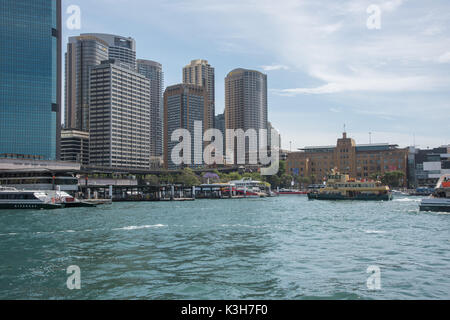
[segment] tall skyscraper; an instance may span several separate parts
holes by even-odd
[[[217,115],[215,118],[215,129],[217,129],[221,131],[223,137],[225,138],[226,129],[225,124],[225,114],[224,113]]]
[[[128,63],[124,63],[111,59],[91,68],[90,77],[90,116],[89,120],[90,136],[90,152],[89,156],[91,165],[107,167],[120,167],[150,169],[150,130],[149,126],[150,110],[150,87],[149,80],[131,68]]]
[[[91,33],[87,34],[82,34],[82,36],[93,36],[106,42],[109,48],[109,59],[114,59],[121,62],[129,64],[133,69],[136,69],[136,41],[132,38],[109,34],[95,33]]]
[[[54,160],[59,158],[60,129],[61,117],[60,109],[61,87],[61,0],[0,0],[0,32],[1,36],[0,59],[0,155],[6,154],[10,157],[17,155],[25,155],[40,159]]]
[[[241,129],[245,131],[253,128],[258,134],[260,129],[267,129],[268,123],[267,92],[267,75],[257,71],[242,69],[235,69],[228,74],[225,80],[225,123],[226,129]],[[236,162],[237,151],[233,149],[235,161]]]
[[[201,86],[205,88],[207,92],[209,101],[208,114],[206,118],[208,122],[206,127],[210,128],[214,127],[215,115],[215,69],[209,64],[207,60],[194,60],[188,65],[183,68],[183,84],[192,84]]]
[[[67,52],[65,56],[66,69],[65,76],[65,128],[85,131],[89,131],[89,76],[90,68],[101,63],[101,61],[108,59],[108,43],[94,36],[86,35],[80,35],[82,36],[70,37],[67,47]]]
[[[185,84],[178,84],[167,88],[164,94],[164,164],[167,169],[180,169],[171,159],[172,150],[179,142],[171,140],[172,133],[176,130],[181,128],[186,129],[191,133],[191,164],[185,163],[184,165],[190,167],[201,167],[203,164],[195,164],[196,160],[194,152],[194,125],[197,120],[203,122],[202,135],[207,129],[205,121],[205,116],[208,112],[209,105],[208,100],[208,94],[204,87],[195,85]],[[202,148],[202,156],[203,154],[203,146]]]
[[[137,71],[146,77],[150,82],[150,152],[153,157],[159,157],[163,155],[163,115],[164,109],[163,98],[164,78],[164,74],[162,70],[162,66],[160,63],[148,60],[143,60],[139,59],[137,62]]]

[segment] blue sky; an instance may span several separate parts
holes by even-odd
[[[282,147],[288,149],[292,140],[292,149],[314,145],[332,145],[342,133],[345,123],[348,133],[359,143],[368,143],[372,131],[372,143],[391,142],[405,147],[414,143],[421,148],[450,144],[450,0],[325,0],[226,0],[63,0],[63,22],[64,51],[68,36],[94,32],[117,34],[136,38],[138,58],[154,60],[163,64],[165,75],[165,86],[180,83],[182,78],[182,67],[194,59],[206,59],[216,68],[216,113],[224,110],[224,78],[230,70],[240,67],[259,70],[268,75],[269,97],[269,119],[282,135]],[[64,21],[70,16],[64,13],[69,5],[78,5],[81,10],[81,30],[68,30]],[[381,9],[381,29],[369,29],[367,8],[374,4]]]

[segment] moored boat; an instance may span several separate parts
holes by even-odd
[[[450,212],[450,174],[442,175],[437,184],[434,193],[428,198],[422,200],[420,204],[420,211],[446,212]]]
[[[263,182],[259,181],[252,180],[248,178],[244,178],[241,180],[231,181],[230,184],[235,185],[237,195],[241,195],[246,197],[255,198],[267,197],[268,193],[264,191],[265,186]]]
[[[0,187],[0,209],[20,209],[24,210],[37,209],[58,209],[64,207],[64,204],[58,203],[56,198],[51,196],[50,194],[44,191],[30,191],[18,190],[14,188],[8,187]]]
[[[307,193],[310,200],[355,200],[378,201],[388,201],[392,200],[392,194],[389,187],[383,185],[378,181],[359,181],[354,179],[350,179],[348,175],[339,173],[333,170],[333,171],[328,177],[326,186],[316,191]]]
[[[96,207],[96,204],[83,201],[80,200],[63,191],[56,191],[55,194],[55,199],[56,197],[58,203],[62,203],[66,208],[81,207]]]

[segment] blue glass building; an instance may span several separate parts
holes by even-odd
[[[58,159],[61,121],[60,107],[61,99],[61,0],[0,0],[0,35],[1,39],[0,56],[0,157],[30,157],[48,160]]]

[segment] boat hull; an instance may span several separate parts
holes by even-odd
[[[45,203],[37,204],[33,204],[13,203],[0,203],[0,210],[4,209],[15,210],[38,210],[43,209],[47,210],[58,209],[62,208],[64,206],[57,204],[49,204]]]
[[[450,199],[446,198],[433,198],[429,199],[423,199],[420,205],[420,211],[441,212],[450,212]]]
[[[64,204],[65,208],[85,207],[96,207],[96,204],[84,202],[65,202]]]
[[[392,200],[392,195],[390,194],[385,194],[381,195],[375,194],[374,195],[364,194],[357,195],[354,197],[349,197],[338,194],[315,193],[308,193],[308,199],[313,200],[349,200],[354,201],[352,200],[361,201],[388,201]]]

